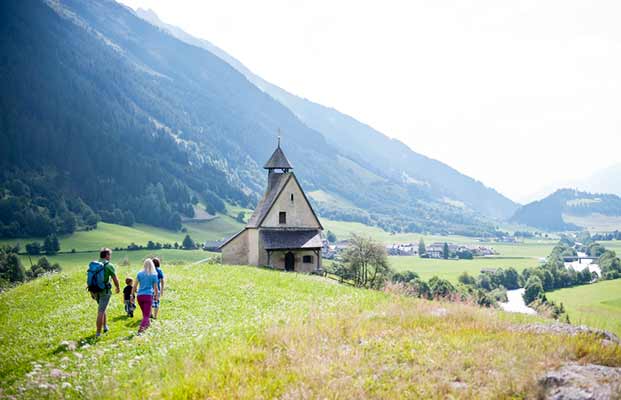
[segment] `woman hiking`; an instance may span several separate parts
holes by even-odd
[[[152,309],[153,299],[159,301],[158,278],[156,270],[153,261],[148,258],[144,261],[143,270],[138,273],[134,284],[132,294],[137,296],[136,298],[141,309],[143,317],[138,332],[139,335],[149,327],[150,323],[150,317]]]

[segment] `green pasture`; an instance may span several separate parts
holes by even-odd
[[[398,271],[413,271],[419,274],[422,279],[427,280],[432,277],[436,276],[456,282],[461,273],[467,272],[471,275],[476,276],[480,273],[481,269],[488,268],[506,268],[513,267],[519,272],[526,268],[533,267],[539,265],[539,260],[532,258],[516,258],[486,257],[476,258],[472,260],[456,260],[430,259],[420,258],[416,256],[390,256],[389,260],[391,267]]]
[[[546,297],[558,304],[562,302],[570,318],[571,323],[576,324],[583,324],[608,330],[615,333],[621,337],[621,279],[602,281],[593,284],[561,289],[546,293]]]
[[[164,243],[177,243],[181,244],[186,233],[180,231],[176,232],[143,224],[137,224],[131,227],[100,222],[96,229],[88,231],[78,231],[72,234],[59,237],[62,252],[73,250],[79,251],[89,251],[96,250],[104,246],[112,248],[117,247],[122,248],[127,247],[131,242],[144,246],[149,241]],[[220,240],[226,238],[241,229],[242,225],[232,218],[222,215],[212,220],[199,222],[186,221],[184,225],[188,233],[195,241],[202,242],[209,240]],[[37,241],[43,242],[43,238],[25,238],[23,239],[6,239],[0,240],[0,244],[7,244],[20,243],[23,249],[26,243]]]
[[[352,288],[321,277],[240,266],[192,264],[209,253],[198,251],[164,250],[155,253],[162,257],[168,282],[162,301],[160,316],[143,336],[135,336],[141,313],[130,319],[124,315],[121,295],[114,295],[108,310],[110,332],[98,339],[94,337],[96,306],[84,288],[85,266],[94,254],[65,254],[52,257],[52,261],[62,263],[63,272],[48,275],[0,293],[0,395],[26,399],[67,398],[125,399],[134,398],[192,399],[197,398],[227,399],[284,398],[394,398],[406,396],[415,398],[480,397],[509,398],[536,397],[537,380],[548,365],[575,360],[621,366],[621,352],[605,347],[593,338],[517,333],[511,326],[541,319],[465,305],[425,301],[383,292]],[[134,274],[150,251],[113,252],[113,261],[128,259],[130,266],[119,266],[119,275]],[[450,384],[455,381],[464,382],[465,390]]]

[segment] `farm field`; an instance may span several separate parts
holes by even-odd
[[[488,257],[476,258],[472,260],[452,260],[419,258],[418,256],[389,256],[390,265],[397,271],[413,271],[419,274],[423,280],[427,280],[433,276],[437,276],[448,280],[455,283],[461,273],[465,271],[474,276],[477,276],[483,268],[506,268],[513,267],[519,272],[526,268],[539,266],[539,261],[534,258],[512,258]]]
[[[448,236],[428,235],[417,233],[398,233],[394,234],[386,231],[378,227],[371,226],[356,222],[336,221],[322,218],[321,220],[325,231],[331,230],[337,236],[338,240],[349,239],[353,233],[359,235],[370,236],[377,240],[388,244],[393,243],[404,243],[408,242],[417,243],[422,237],[427,245],[433,242],[442,242],[446,241],[463,244],[468,244],[476,242],[476,238],[454,235]]]
[[[621,336],[621,278],[616,280],[602,281],[593,284],[561,289],[546,293],[546,297],[558,304],[562,302],[570,318],[571,323],[576,324],[583,324],[608,330]]]
[[[517,333],[510,327],[539,319],[459,304],[424,301],[381,292],[350,288],[319,277],[240,266],[164,264],[168,282],[160,317],[142,337],[134,336],[141,312],[133,319],[125,318],[120,294],[114,297],[109,308],[110,332],[98,340],[93,337],[96,306],[84,289],[84,264],[91,258],[91,254],[66,254],[51,258],[62,263],[64,271],[28,282],[0,294],[0,385],[3,395],[17,395],[21,398],[82,398],[86,392],[88,398],[294,398],[303,395],[310,398],[481,397],[536,397],[537,381],[546,368],[571,360],[621,366],[621,353],[606,347],[593,338]],[[202,251],[163,250],[163,259],[193,261],[205,255]],[[129,270],[135,271],[146,251],[128,252]],[[115,262],[124,255],[120,252],[112,254]],[[464,382],[464,389],[452,383]],[[429,363],[443,367],[430,369]]]

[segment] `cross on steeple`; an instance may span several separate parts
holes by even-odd
[[[281,131],[278,127],[277,143],[277,147],[270,158],[265,165],[264,168],[270,171],[277,169],[281,170],[284,172],[288,172],[292,167],[290,163],[284,154],[280,146],[281,138]]]

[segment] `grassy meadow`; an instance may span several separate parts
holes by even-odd
[[[142,224],[137,224],[130,227],[100,222],[96,229],[88,231],[77,231],[71,235],[64,235],[59,237],[62,252],[73,250],[79,251],[93,251],[105,246],[112,248],[116,247],[123,248],[133,242],[140,245],[146,245],[149,240],[162,243],[172,243],[177,242],[181,244],[186,233],[173,231]],[[231,218],[226,216],[220,216],[210,221],[194,222],[184,222],[188,234],[196,241],[201,242],[208,240],[220,240],[227,237],[241,229],[242,225]],[[23,239],[6,239],[0,240],[0,244],[12,244],[17,242],[21,244],[23,249],[25,244],[34,241],[42,242],[44,238],[27,238]]]
[[[616,280],[602,281],[592,284],[556,290],[552,292],[546,292],[547,298],[559,304],[563,304],[573,324],[582,324],[596,327],[608,330],[615,333],[621,337],[621,278]]]
[[[544,371],[571,360],[621,366],[621,348],[602,345],[592,336],[568,337],[517,332],[511,327],[539,319],[460,304],[423,301],[389,293],[351,288],[320,277],[273,271],[252,267],[191,264],[205,257],[205,251],[160,250],[168,282],[159,317],[144,336],[135,336],[141,313],[130,319],[124,315],[121,295],[114,296],[109,309],[110,332],[99,339],[93,338],[96,306],[84,289],[85,267],[92,254],[64,254],[51,258],[63,265],[63,272],[46,276],[0,293],[0,396],[15,395],[20,398],[149,398],[182,399],[207,398],[221,399],[290,398],[512,398],[535,397],[538,393],[536,382]],[[147,251],[113,253],[116,263],[128,256],[129,267],[119,266],[119,274],[134,274]]]
[[[422,279],[427,280],[434,276],[440,277],[456,283],[459,276],[462,272],[467,272],[471,275],[476,276],[480,273],[481,269],[488,268],[505,268],[513,267],[519,272],[526,268],[539,266],[539,260],[532,258],[514,258],[486,257],[476,258],[472,260],[458,260],[428,259],[420,258],[417,256],[389,256],[390,265],[397,271],[413,271],[419,274]]]

